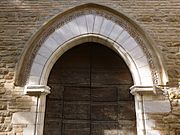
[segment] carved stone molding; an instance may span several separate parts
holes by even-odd
[[[153,86],[133,86],[129,89],[132,90],[129,92],[133,95],[138,95],[136,94],[142,95],[146,93],[147,94],[156,94],[157,93]]]
[[[24,91],[26,95],[35,96],[45,95],[50,94],[50,87],[43,85],[29,85],[25,87],[25,91]]]
[[[121,17],[121,16],[107,10],[95,7],[85,7],[81,9],[76,10],[78,11],[71,12],[67,14],[62,16],[61,18],[57,19],[50,25],[45,29],[43,31],[39,36],[35,43],[33,41],[34,47],[32,53],[27,59],[27,65],[24,72],[22,81],[27,81],[32,64],[37,52],[41,46],[43,44],[50,34],[51,34],[57,29],[61,28],[61,27],[69,22],[73,19],[77,18],[77,17],[90,14],[97,15],[104,17],[114,22],[126,30],[134,39],[141,47],[143,51],[146,55],[151,71],[153,83],[155,84],[159,84],[160,76],[157,68],[155,63],[153,59],[153,55],[151,51],[147,48],[148,44],[144,38],[145,36],[140,33],[133,24],[128,21],[130,20],[125,20],[128,18]]]

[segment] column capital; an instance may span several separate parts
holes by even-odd
[[[140,95],[147,94],[157,94],[156,89],[155,90],[154,86],[137,86],[135,85],[131,87],[130,88],[131,91],[129,92],[133,95],[137,95],[136,94]]]
[[[45,95],[50,94],[50,87],[45,85],[26,85],[25,88],[24,92],[26,95],[35,96]]]

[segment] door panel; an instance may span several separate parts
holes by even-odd
[[[108,122],[109,121],[117,121],[118,119],[117,120],[118,116],[118,107],[117,103],[113,103],[105,102],[101,103],[101,102],[99,103],[93,103],[91,106],[91,120],[94,121],[104,121]]]
[[[91,87],[91,100],[94,102],[99,102],[97,101],[102,102],[113,102],[117,101],[118,97],[117,92],[117,88],[115,87]]]
[[[90,87],[78,87],[69,86],[65,87],[63,94],[65,95],[63,95],[64,97],[64,101],[90,101]]]
[[[65,120],[64,122],[63,120],[62,134],[65,135],[90,135],[90,122],[88,121],[76,120],[72,121],[74,120]]]
[[[122,59],[114,52],[108,48],[99,44],[95,43],[85,43],[69,50],[57,61],[52,70],[49,77],[48,84],[51,88],[51,94],[47,96],[46,111],[45,118],[44,135],[136,135],[136,131],[134,101],[133,96],[129,92],[129,87],[132,86],[132,78],[128,68]]]

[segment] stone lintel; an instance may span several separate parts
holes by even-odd
[[[46,95],[50,93],[50,87],[45,85],[29,85],[25,86],[25,91],[24,91],[26,95],[35,96]]]

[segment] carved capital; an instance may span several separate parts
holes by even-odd
[[[147,94],[156,94],[157,93],[154,88],[154,86],[133,86],[129,89],[132,90],[129,92],[133,95],[137,95],[136,94],[140,95]]]
[[[27,85],[26,87],[25,85],[25,90],[24,91],[26,95],[35,96],[46,95],[50,93],[50,87],[49,86],[41,85]]]

